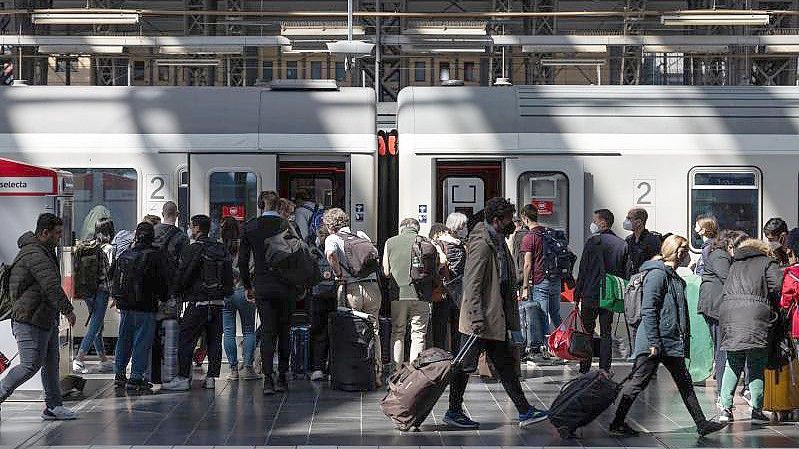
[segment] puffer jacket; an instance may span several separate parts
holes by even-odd
[[[653,260],[642,263],[639,271],[648,271],[644,279],[641,312],[641,324],[637,331],[635,345],[635,356],[649,353],[651,347],[657,347],[661,356],[676,357],[689,357],[690,341],[690,323],[687,300],[685,294],[685,282],[672,267],[668,266],[661,260]]]
[[[16,257],[10,274],[9,283],[12,304],[12,319],[17,322],[28,324],[47,331],[57,324],[58,315],[72,313],[73,307],[61,286],[61,273],[58,260],[54,250],[43,245],[32,232],[27,232],[18,239],[19,252]]]
[[[698,308],[698,313],[709,318],[719,321],[719,310],[722,302],[724,283],[726,282],[733,260],[728,251],[719,248],[711,251],[705,261],[703,268],[702,281],[700,286]]]
[[[724,296],[719,312],[719,318],[721,334],[721,349],[727,351],[740,351],[752,349],[764,348],[768,347],[768,335],[774,315],[773,311],[776,305],[773,300],[780,290],[780,272],[775,260],[768,256],[768,247],[764,242],[757,240],[747,240],[734,252],[734,260],[724,287]]]

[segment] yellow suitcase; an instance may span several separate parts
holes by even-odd
[[[788,365],[779,370],[766,370],[764,378],[764,410],[774,412],[785,412],[799,409],[799,359],[795,359]]]

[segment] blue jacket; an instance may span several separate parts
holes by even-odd
[[[660,356],[681,357],[689,357],[690,339],[690,325],[687,300],[685,294],[685,281],[678,275],[674,269],[666,265],[661,260],[652,260],[644,263],[641,267],[641,271],[648,271],[644,280],[641,313],[641,323],[636,336],[634,356],[648,354],[651,347],[658,347]]]

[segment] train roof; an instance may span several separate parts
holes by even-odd
[[[474,152],[579,153],[619,154],[627,152],[672,151],[796,152],[799,147],[799,89],[792,87],[702,87],[664,86],[513,86],[509,87],[414,87],[403,89],[399,96],[398,128],[403,139],[401,148],[419,153],[444,153],[468,150]]]
[[[275,91],[259,87],[112,87],[29,86],[0,89],[0,146],[10,150],[53,150],[53,145],[90,151],[143,151],[192,152],[325,150],[338,151],[374,151],[376,127],[375,123],[376,109],[373,90],[366,88],[343,88],[331,91],[321,90]]]

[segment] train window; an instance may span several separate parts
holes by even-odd
[[[281,162],[279,172],[279,192],[281,196],[295,200],[298,189],[304,189],[311,195],[314,202],[326,208],[338,207],[347,210],[346,197],[346,169],[344,163],[328,162],[324,163],[306,162]]]
[[[414,80],[417,82],[424,82],[426,79],[426,71],[425,62],[421,61],[417,61],[414,65]]]
[[[518,206],[520,210],[525,204],[533,204],[539,211],[539,222],[544,226],[565,231],[568,235],[569,204],[568,206],[569,184],[568,178],[562,172],[540,171],[522,173],[518,181]]]
[[[117,230],[134,230],[137,223],[137,195],[138,183],[136,170],[131,168],[65,168],[74,175],[74,218],[76,237],[80,239],[87,239],[93,236],[95,222],[100,218],[111,217]]]
[[[218,229],[220,221],[224,216],[232,216],[241,221],[255,217],[257,213],[257,177],[255,173],[249,172],[213,172],[210,177],[209,200],[209,209],[211,221],[211,237],[218,237]]]
[[[692,237],[691,241],[693,248],[697,249],[702,247],[701,237],[694,232],[694,223],[699,215],[712,215],[717,219],[721,229],[732,229],[744,231],[751,236],[759,236],[761,172],[756,167],[726,168],[697,168],[692,170],[689,175],[690,183],[690,217],[689,228]]]

